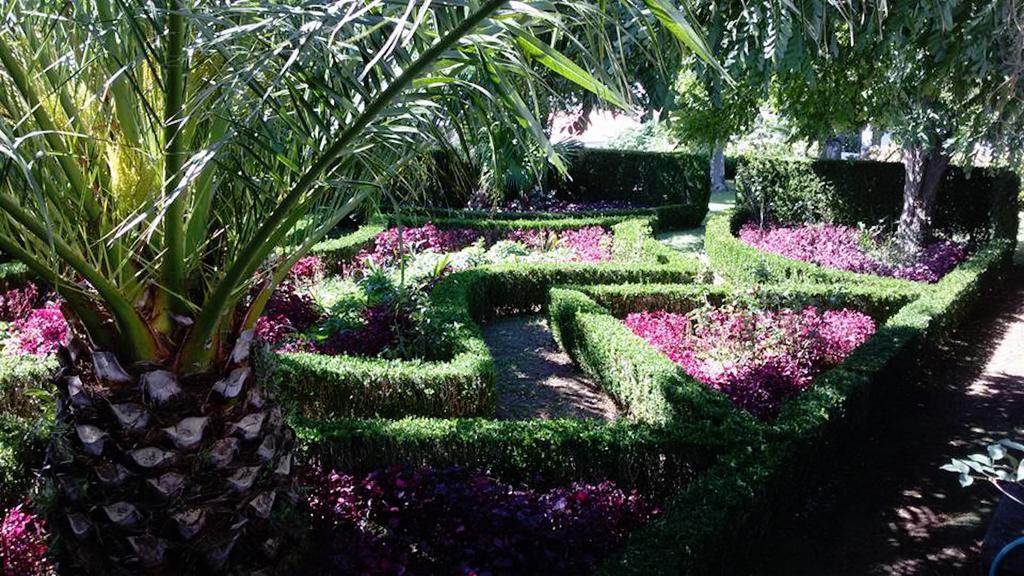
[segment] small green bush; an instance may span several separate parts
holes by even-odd
[[[752,157],[737,169],[736,180],[738,199],[747,209],[755,221],[760,223],[797,224],[833,221],[835,216],[831,200],[835,194],[833,188],[813,171],[811,162],[787,161],[764,157]]]

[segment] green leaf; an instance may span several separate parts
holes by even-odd
[[[644,0],[646,4],[654,15],[676,38],[690,49],[700,58],[704,60],[718,71],[729,84],[736,84],[715,58],[703,37],[689,22],[688,18],[670,2],[663,0]]]
[[[629,105],[617,92],[596,79],[592,75],[556,49],[540,40],[528,32],[522,32],[516,38],[517,42],[524,52],[554,72],[623,110],[629,111]]]
[[[961,474],[959,478],[960,485],[963,487],[967,487],[973,484],[974,480],[973,476],[966,474]]]

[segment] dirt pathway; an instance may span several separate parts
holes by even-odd
[[[980,544],[998,496],[994,489],[981,485],[962,490],[954,475],[938,469],[952,457],[983,451],[986,444],[1008,436],[1024,437],[1024,314],[1024,269],[1019,262],[1005,289],[989,298],[977,316],[946,345],[922,359],[919,378],[888,402],[879,420],[884,423],[852,448],[847,448],[827,480],[809,489],[806,504],[791,521],[775,528],[752,548],[758,567],[749,573],[760,575],[955,575],[980,573]]]
[[[482,327],[484,339],[491,350],[498,373],[498,400],[497,417],[507,419],[591,418],[613,420],[618,416],[619,410],[609,396],[598,389],[578,370],[567,355],[559,349],[553,339],[543,316],[516,316],[487,323]]]

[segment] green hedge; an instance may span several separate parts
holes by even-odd
[[[623,420],[611,423],[592,419],[502,420],[475,418],[405,418],[397,420],[377,419],[340,419],[329,421],[294,419],[293,423],[311,458],[328,468],[359,471],[394,465],[417,467],[427,465],[436,467],[467,466],[484,470],[510,480],[558,482],[610,480],[656,494],[672,494],[685,486],[714,464],[719,455],[736,447],[727,443],[744,434],[739,430],[723,433],[724,426],[701,421],[670,427],[635,421]],[[732,419],[728,425],[742,427],[743,423]]]
[[[856,284],[869,285],[881,290],[902,291],[921,291],[928,285],[907,280],[852,272],[831,268],[782,256],[759,249],[742,242],[735,233],[746,218],[746,212],[739,210],[719,213],[712,216],[707,225],[705,233],[705,250],[712,269],[730,281],[743,284],[782,283],[786,282]]]
[[[722,453],[718,461],[670,500],[664,516],[631,536],[627,549],[605,562],[598,573],[603,575],[694,574],[719,574],[736,566],[737,550],[742,550],[744,539],[752,538],[799,502],[808,479],[813,479],[822,454],[839,439],[853,437],[871,417],[875,403],[913,366],[912,360],[924,345],[931,345],[949,335],[985,291],[999,281],[1006,270],[1014,243],[997,239],[983,246],[966,262],[915,298],[890,316],[871,339],[843,361],[840,366],[818,377],[812,387],[786,403],[776,421],[756,423],[749,441],[733,452]],[[632,299],[642,305],[646,302],[624,288],[586,289],[600,301],[602,292],[613,300]],[[857,298],[878,296],[876,287],[845,286],[847,297]],[[656,291],[657,287],[640,287],[633,292]],[[795,292],[792,287],[781,286],[772,290]],[[822,288],[806,287],[813,292]]]
[[[432,290],[428,322],[445,328],[447,349],[438,350],[436,362],[369,359],[311,354],[259,354],[256,367],[284,400],[302,408],[302,415],[310,418],[431,416],[460,417],[491,415],[495,409],[494,370],[490,353],[480,334],[478,323],[497,315],[536,310],[544,306],[549,288],[560,283],[687,282],[699,275],[699,262],[674,252],[652,239],[646,220],[630,220],[614,224],[614,252],[625,260],[594,264],[569,263],[513,264],[483,267],[452,274]],[[466,223],[446,221],[439,225],[461,227]],[[477,229],[495,225],[491,222],[482,222]]]
[[[707,156],[668,152],[653,152],[595,149],[584,149],[572,158],[569,170],[569,178],[555,186],[556,195],[562,199],[572,201],[629,201],[655,206],[679,204],[701,207],[706,210],[710,193],[709,162]]]
[[[360,251],[373,247],[375,237],[386,229],[382,223],[370,223],[360,227],[354,232],[343,236],[322,241],[312,247],[308,254],[319,257],[331,270],[336,269],[342,263],[351,261]]]
[[[644,208],[595,211],[579,211],[570,213],[558,212],[503,212],[480,210],[460,210],[439,208],[414,210],[409,212],[414,222],[423,222],[427,220],[439,220],[473,222],[479,222],[483,220],[516,222],[531,221],[558,221],[568,219],[590,218],[605,225],[610,222],[636,218],[649,218],[655,231],[682,229],[699,226],[703,221],[708,211],[707,202],[702,205],[696,204],[673,204]],[[393,215],[387,218],[394,221]]]
[[[32,487],[33,471],[42,464],[42,454],[50,429],[53,399],[47,392],[57,363],[53,357],[19,356],[0,356],[0,509],[22,499]]]
[[[870,225],[895,222],[901,212],[905,169],[901,163],[836,160],[809,160],[757,157],[739,159],[736,177],[738,184],[745,178],[773,182],[775,190],[785,190],[785,186],[778,183],[779,179],[801,174],[802,170],[792,170],[794,166],[806,166],[827,185],[828,195],[824,199],[825,207],[836,223],[852,225],[859,223]],[[952,165],[947,171],[937,193],[934,223],[937,229],[969,235],[976,240],[982,241],[991,238],[1016,238],[1018,225],[1018,197],[1020,186],[1019,177],[1010,171],[976,167],[968,169]]]

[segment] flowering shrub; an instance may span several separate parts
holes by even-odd
[[[403,228],[400,235],[397,227],[390,228],[377,235],[373,251],[363,253],[356,259],[364,259],[369,258],[374,264],[381,266],[394,264],[401,256],[400,245],[404,248],[406,253],[423,251],[446,252],[457,250],[468,246],[482,236],[481,231],[469,229],[441,229],[429,222],[421,227]]]
[[[5,353],[10,354],[46,355],[56,352],[59,347],[67,342],[68,334],[68,326],[57,304],[49,303],[46,307],[32,310],[22,319],[16,321],[11,324],[5,346]]]
[[[628,533],[657,515],[659,511],[634,492],[626,492],[607,482],[596,484],[577,484],[545,491],[508,485],[479,473],[460,468],[409,470],[393,468],[358,477],[334,472],[327,474],[312,470],[306,483],[312,487],[310,501],[316,531],[330,538],[324,547],[328,558],[323,564],[323,574],[489,574],[496,575],[545,574],[577,574],[586,572],[624,540]]]
[[[298,260],[289,271],[288,278],[288,282],[310,284],[322,279],[326,268],[321,259],[315,256],[306,256]]]
[[[575,255],[576,260],[582,262],[598,262],[611,260],[612,256],[611,249],[611,238],[609,233],[603,228],[599,226],[592,226],[573,230],[567,230],[562,233],[560,240],[561,246],[570,249]]]
[[[926,246],[912,261],[889,264],[874,257],[866,250],[859,231],[852,227],[823,224],[790,227],[770,226],[762,228],[752,222],[743,226],[739,233],[740,240],[747,244],[763,250],[791,258],[814,263],[823,266],[855,272],[888,276],[916,281],[934,283],[967,257],[966,250],[961,246],[952,242],[940,241]]]
[[[22,319],[30,313],[40,298],[40,291],[37,285],[28,282],[25,286],[8,290],[0,294],[0,321],[11,322]]]
[[[405,308],[387,303],[381,303],[365,309],[363,313],[364,326],[354,329],[345,329],[335,332],[316,348],[321,353],[332,355],[351,355],[369,357],[377,356],[397,342],[401,334],[409,332],[414,328],[411,317]]]
[[[25,511],[22,504],[9,510],[0,524],[0,576],[40,576],[55,573],[47,560],[46,555],[48,550],[45,537],[45,524],[43,520]]]
[[[423,322],[429,302],[427,296],[438,282],[452,272],[489,264],[517,261],[526,262],[600,262],[612,259],[612,234],[600,226],[558,231],[543,229],[513,230],[505,234],[471,229],[443,230],[428,222],[420,227],[403,229],[400,252],[398,228],[391,228],[377,235],[374,247],[357,255],[355,264],[328,279],[323,278],[323,263],[315,257],[302,258],[291,270],[288,279],[272,295],[255,327],[255,337],[279,352],[317,352],[331,355],[410,357],[444,348],[434,340],[443,340],[444,332]]]
[[[720,308],[705,307],[684,315],[659,311],[630,314],[624,321],[632,331],[662,352],[700,382],[723,392],[739,407],[760,418],[771,418],[776,414],[782,402],[810,385],[814,376],[838,363],[874,333],[875,325],[869,316],[853,310],[819,311],[811,306],[799,311],[787,310],[771,311],[725,306]]]

